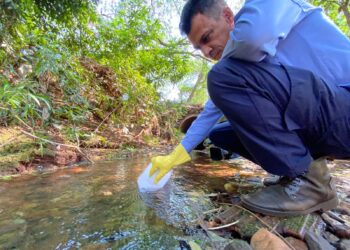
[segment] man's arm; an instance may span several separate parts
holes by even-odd
[[[302,0],[247,0],[242,8],[235,17],[235,24],[233,29],[230,33],[230,38],[223,53],[222,58],[232,57],[245,60],[258,62],[262,60],[267,56],[275,56],[279,41],[285,39],[286,37],[293,27],[301,21],[309,14],[316,10],[320,10],[320,8],[315,7],[308,3]]]
[[[152,158],[152,167],[150,170],[149,177],[156,173],[155,182],[156,183],[167,173],[174,167],[177,165],[183,164],[191,159],[189,153],[201,142],[207,137],[209,133],[212,128],[216,123],[223,115],[221,111],[215,106],[211,100],[208,100],[205,105],[203,110],[188,130],[185,136],[181,142],[169,155],[163,156],[157,156]]]
[[[221,111],[216,107],[210,99],[206,103],[203,110],[192,124],[186,133],[185,137],[182,139],[181,143],[187,152],[189,153],[200,143],[208,136],[210,131],[217,122],[223,115]]]

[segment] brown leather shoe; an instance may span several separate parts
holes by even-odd
[[[338,201],[334,185],[326,164],[326,160],[322,158],[312,162],[307,173],[290,180],[285,183],[281,183],[267,187],[253,194],[251,194],[241,197],[242,205],[246,208],[255,212],[275,216],[293,216],[307,214],[318,210],[325,211],[335,208],[338,204]]]

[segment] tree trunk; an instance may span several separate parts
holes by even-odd
[[[350,30],[350,15],[349,4],[349,0],[348,0],[344,2],[340,7],[343,12],[346,19],[347,23],[349,27]]]
[[[200,72],[198,76],[197,80],[187,100],[188,104],[189,103],[191,102],[194,96],[194,95],[200,84],[204,79],[204,75],[203,72]]]

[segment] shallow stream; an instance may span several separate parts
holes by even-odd
[[[64,169],[51,173],[40,173],[33,175],[26,175],[7,181],[0,181],[0,249],[75,249],[79,248],[88,249],[181,249],[189,234],[196,235],[196,230],[191,227],[191,223],[199,214],[212,208],[210,201],[204,194],[212,193],[217,187],[222,189],[227,177],[234,175],[235,170],[226,166],[217,165],[214,169],[209,163],[193,163],[176,169],[170,181],[164,191],[154,196],[140,196],[136,182],[137,178],[148,163],[148,159],[134,159],[102,163],[91,166]]]

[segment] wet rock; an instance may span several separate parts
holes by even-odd
[[[350,204],[346,202],[341,202],[338,206],[337,208],[333,209],[334,211],[344,215],[350,216]]]
[[[262,186],[262,184],[245,182],[239,181],[235,182],[229,182],[224,185],[224,187],[227,193],[231,194],[235,194],[239,193],[239,194],[252,192],[255,190],[256,190]]]
[[[338,248],[340,250],[349,250],[350,248],[350,240],[343,240],[339,243]]]
[[[337,244],[339,240],[339,238],[333,234],[327,231],[326,231],[323,233],[323,237],[329,242],[333,245],[337,245]]]
[[[75,151],[63,148],[62,146],[61,148],[57,148],[59,149],[55,152],[54,161],[54,163],[61,166],[73,164],[79,161],[79,157],[77,153]]]
[[[13,224],[17,225],[21,224],[25,224],[26,222],[27,221],[21,218],[15,218],[17,219],[13,220]]]
[[[324,213],[321,215],[324,221],[328,224],[331,231],[332,232],[337,236],[340,238],[343,238],[350,239],[350,227],[344,223],[343,223],[338,220],[331,218],[328,214]]]
[[[345,239],[350,239],[350,230],[349,226],[345,225],[345,224],[341,225],[337,225],[333,227],[332,228],[332,232],[337,236],[340,238]]]
[[[335,248],[325,239],[323,237],[312,232],[307,232],[305,235],[305,239],[310,250],[334,250],[337,248]]]
[[[293,237],[289,237],[285,238],[286,241],[296,249],[294,250],[308,250],[307,244],[303,241],[295,238]]]
[[[320,227],[324,227],[322,225],[322,220],[319,215],[315,214],[310,214],[306,215],[292,217],[289,217],[285,218],[281,221],[280,228],[281,233],[287,236],[290,236],[301,239],[304,239],[306,231],[307,232],[311,232],[318,231],[319,226]]]
[[[23,164],[19,163],[17,167],[15,168],[18,173],[22,173],[26,171],[26,166]]]
[[[221,237],[216,234],[212,232],[208,231],[208,236],[210,240],[210,244],[213,248],[214,249],[235,250],[251,250],[251,248],[247,242],[243,240],[235,239],[229,239],[222,237]]]
[[[191,241],[187,244],[189,245],[191,250],[201,250],[201,248],[196,242],[192,241]]]
[[[338,222],[345,223],[345,220],[344,220],[339,216],[335,213],[331,211],[327,211],[326,213],[329,217],[338,221]]]
[[[287,250],[291,249],[286,245],[287,244],[275,235],[271,233],[267,230],[262,228],[256,233],[253,236],[250,243],[253,250]]]
[[[214,226],[226,225],[230,223],[238,221],[238,223],[231,227],[224,229],[230,231],[234,234],[238,234],[240,238],[246,239],[250,239],[259,229],[268,225],[272,228],[281,223],[281,220],[284,218],[266,216],[262,217],[262,216],[258,214],[254,215],[244,210],[239,206],[232,206],[221,212],[213,216],[212,220],[208,222],[210,225]],[[213,225],[213,221],[215,222]]]
[[[245,241],[237,239],[233,239],[235,240],[232,240],[222,249],[227,250],[252,250],[252,249],[249,244]]]
[[[227,224],[234,221],[238,220],[239,216],[241,213],[241,209],[240,209],[236,207],[230,207],[223,212],[217,215],[215,219],[221,223],[222,224]]]

